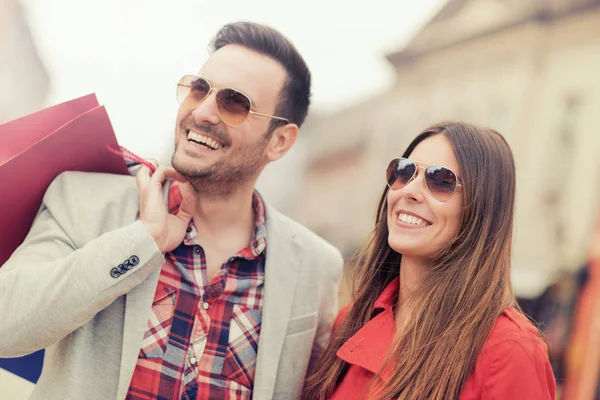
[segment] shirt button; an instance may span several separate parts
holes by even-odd
[[[191,356],[189,360],[190,362],[190,364],[194,365],[198,362],[197,361],[196,357],[192,356]]]
[[[202,307],[204,310],[208,310],[209,306],[210,306],[208,302],[204,302],[202,305]]]
[[[198,247],[196,247],[194,251],[196,254],[200,254],[201,252],[200,248]]]

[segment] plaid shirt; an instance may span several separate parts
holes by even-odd
[[[266,238],[264,206],[256,192],[253,197],[253,206],[256,217],[255,229],[251,243],[222,265],[219,273],[208,283],[205,252],[195,239],[198,231],[191,220],[184,241],[175,249],[165,255],[165,262],[162,267],[145,336],[126,399],[131,400],[170,399],[251,399],[262,316],[264,269]],[[172,182],[169,193],[169,211],[173,214],[177,212],[181,201],[181,195],[176,182]]]

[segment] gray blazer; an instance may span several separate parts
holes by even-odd
[[[161,267],[164,259],[146,228],[139,220],[139,195],[134,177],[68,171],[56,178],[47,191],[41,209],[25,241],[0,270],[0,357],[18,357],[46,347],[43,371],[30,399],[123,399],[126,395],[142,343]],[[265,270],[264,304],[253,396],[257,400],[298,398],[305,375],[322,351],[329,338],[331,325],[337,311],[337,297],[343,262],[339,251],[310,231],[265,205],[268,248]],[[114,268],[133,257],[135,266],[122,275],[114,274]]]

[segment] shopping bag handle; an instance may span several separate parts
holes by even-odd
[[[149,168],[152,172],[156,172],[156,167],[148,161],[138,156],[134,153],[120,145],[118,150],[110,146],[107,146],[107,149],[111,152],[117,155],[121,156],[127,160],[137,162]]]

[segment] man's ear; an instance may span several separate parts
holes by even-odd
[[[299,129],[296,124],[289,123],[285,125],[275,129],[267,147],[266,155],[268,162],[272,162],[278,160],[285,155],[292,146],[293,146],[297,139]]]

